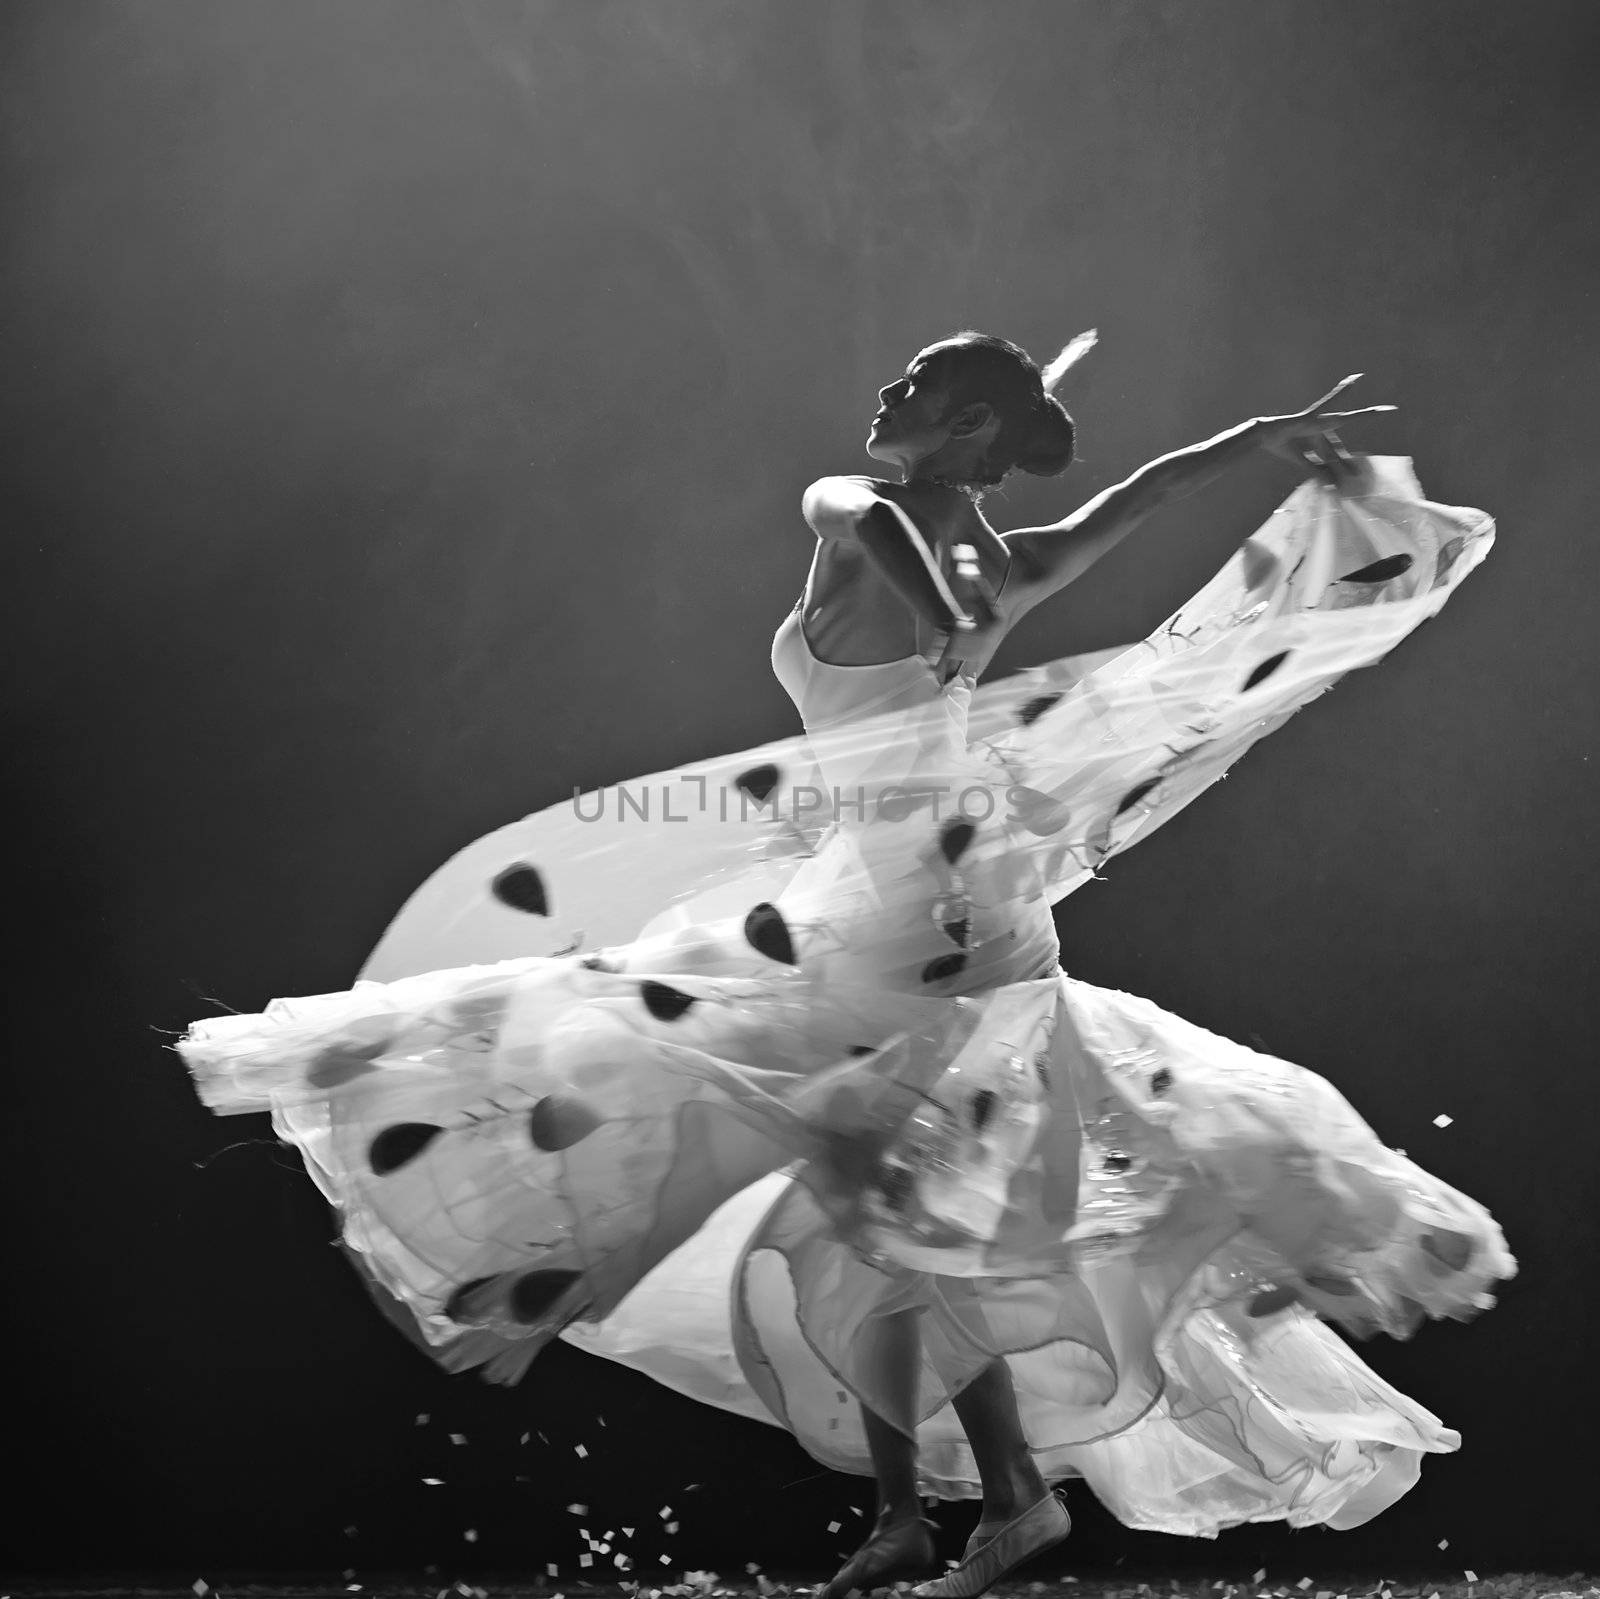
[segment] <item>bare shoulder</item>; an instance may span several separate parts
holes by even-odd
[[[854,532],[854,520],[877,500],[886,497],[882,491],[893,486],[870,477],[855,475],[836,475],[818,479],[807,488],[802,499],[802,515],[817,537],[828,539],[848,538]]]

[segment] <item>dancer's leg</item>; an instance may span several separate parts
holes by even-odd
[[[916,1487],[916,1442],[863,1404],[862,1417],[877,1482],[879,1513],[867,1539],[835,1577],[819,1590],[818,1599],[842,1599],[853,1587],[864,1591],[924,1573],[934,1565],[935,1552],[931,1526],[922,1518]],[[913,1415],[921,1356],[916,1310],[906,1310],[875,1319],[863,1333],[865,1359],[876,1386],[903,1416]]]
[[[974,1453],[984,1491],[980,1523],[1007,1523],[1044,1497],[1049,1489],[1037,1468],[1022,1429],[1008,1366],[1003,1358],[996,1359],[952,1401]]]

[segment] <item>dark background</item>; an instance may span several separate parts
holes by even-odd
[[[1221,786],[1060,910],[1068,968],[1328,1074],[1387,1139],[1494,1210],[1523,1266],[1493,1314],[1362,1353],[1466,1436],[1393,1511],[1356,1532],[1237,1529],[1215,1545],[1126,1532],[1076,1490],[1081,1529],[1048,1570],[1167,1562],[1174,1571],[1554,1567],[1594,1560],[1595,1119],[1597,426],[1596,15],[1591,2],[1029,3],[777,0],[13,1],[2,14],[5,531],[14,825],[7,1156],[8,1564],[20,1568],[446,1565],[574,1573],[578,1500],[592,1531],[634,1526],[639,1575],[673,1565],[823,1569],[857,1540],[870,1483],[823,1472],[784,1433],[714,1411],[558,1343],[516,1391],[442,1375],[380,1320],[336,1248],[323,1202],[261,1118],[209,1118],[165,1044],[194,1016],[346,986],[402,898],[457,846],[567,793],[794,731],[764,657],[809,560],[798,497],[816,475],[874,469],[861,447],[877,394],[924,344],[966,325],[1005,334],[1045,359],[1088,324],[1104,341],[1063,392],[1081,424],[1082,463],[1063,481],[1022,480],[986,508],[1000,528],[1053,518],[1150,457],[1367,372],[1352,398],[1402,407],[1349,442],[1412,457],[1433,497],[1494,512],[1501,544],[1441,619],[1278,733]],[[1153,523],[1013,637],[1002,668],[1140,637],[1200,585],[1293,483],[1265,457]],[[954,1556],[972,1513],[943,1511]]]

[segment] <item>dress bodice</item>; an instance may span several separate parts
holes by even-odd
[[[927,706],[943,700],[964,729],[965,713],[978,675],[963,665],[952,678],[941,684],[936,671],[950,634],[940,631],[926,651],[879,663],[847,665],[824,662],[814,654],[804,632],[804,612],[816,571],[815,562],[803,593],[774,636],[771,655],[773,671],[795,705],[809,733],[851,721]],[[1003,595],[1010,572],[1009,566],[995,597]]]
[[[885,662],[860,665],[840,665],[819,660],[812,651],[803,629],[803,601],[790,612],[774,635],[771,654],[773,672],[793,702],[809,732],[870,716],[928,705],[952,690],[959,696],[962,683],[971,681],[960,674],[947,685],[940,685],[935,668],[944,648],[942,636],[925,652]]]

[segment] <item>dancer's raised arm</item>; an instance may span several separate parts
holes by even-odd
[[[1294,458],[1290,447],[1323,439],[1331,427],[1348,419],[1396,409],[1389,404],[1335,412],[1329,406],[1360,374],[1343,379],[1327,395],[1297,414],[1252,419],[1199,444],[1157,458],[1120,483],[1103,491],[1059,523],[1040,528],[1018,530],[1002,535],[1013,558],[1013,585],[1033,604],[1071,583],[1156,509],[1207,484],[1258,448],[1267,448]]]

